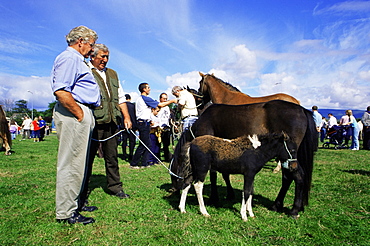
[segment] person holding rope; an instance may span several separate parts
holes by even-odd
[[[88,58],[93,49],[93,46],[98,37],[96,32],[84,26],[79,26],[71,30],[66,37],[68,45],[67,49],[57,56],[54,62],[51,75],[51,84],[52,90],[57,100],[53,114],[59,142],[58,152],[56,186],[56,218],[58,222],[67,222],[70,224],[80,223],[84,224],[95,223],[94,219],[90,217],[86,217],[80,214],[81,208],[78,203],[84,183],[86,183],[86,167],[90,141],[95,122],[92,109],[100,105],[100,92],[97,84],[91,71],[84,61],[84,58]]]
[[[88,64],[99,86],[101,94],[101,105],[94,110],[94,115],[96,120],[96,124],[93,133],[90,152],[88,164],[88,176],[90,177],[95,156],[99,147],[99,144],[102,143],[103,156],[105,163],[107,182],[107,187],[111,194],[121,199],[127,198],[130,196],[123,191],[122,184],[120,177],[118,161],[118,141],[116,136],[115,136],[118,131],[118,127],[121,123],[122,114],[124,119],[124,127],[127,129],[131,128],[131,122],[126,103],[125,95],[119,81],[117,73],[113,70],[106,67],[109,59],[109,50],[107,46],[103,44],[95,44],[93,53],[90,56],[90,61]],[[81,206],[86,205],[88,196],[88,187],[85,185],[83,195],[80,200]]]
[[[137,123],[136,125],[139,132],[140,139],[140,143],[135,152],[133,159],[130,164],[130,168],[136,169],[140,168],[139,164],[141,161],[141,167],[149,167],[149,151],[151,146],[150,135],[150,120],[152,108],[160,107],[160,108],[177,102],[177,99],[173,99],[165,102],[159,102],[155,100],[148,96],[150,93],[150,87],[148,83],[144,82],[140,84],[138,88],[141,94],[141,96],[137,99],[136,104],[136,111]]]
[[[198,111],[196,105],[196,103],[194,97],[190,92],[185,89],[184,89],[179,86],[174,86],[172,89],[172,94],[178,98],[178,105],[180,106],[181,110],[181,118],[184,122],[183,126],[183,130],[187,130],[197,119],[198,117]]]

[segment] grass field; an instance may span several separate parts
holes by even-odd
[[[358,151],[321,149],[316,153],[310,204],[297,220],[290,218],[285,211],[281,214],[267,210],[273,202],[280,187],[281,175],[271,173],[276,164],[269,162],[256,178],[253,207],[256,217],[244,222],[240,219],[241,193],[243,177],[239,175],[232,176],[232,183],[236,191],[237,199],[233,201],[222,201],[222,207],[207,207],[211,218],[206,218],[200,215],[196,198],[192,188],[187,201],[187,214],[181,214],[178,210],[179,196],[169,196],[168,190],[171,186],[169,173],[162,165],[145,169],[133,170],[128,168],[129,163],[119,160],[121,176],[125,191],[131,195],[130,199],[121,200],[107,194],[103,159],[95,158],[91,187],[90,204],[100,208],[92,213],[83,213],[96,218],[96,223],[84,226],[80,224],[72,225],[55,223],[55,188],[57,140],[55,135],[51,135],[43,142],[35,143],[30,140],[14,141],[13,146],[14,153],[9,157],[0,152],[0,245],[369,245],[370,213],[370,152],[362,150]],[[294,185],[289,191],[284,206],[291,209]],[[226,191],[222,179],[218,178],[219,190],[224,197]],[[205,201],[209,192],[209,180],[205,186]]]

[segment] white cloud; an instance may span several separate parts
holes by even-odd
[[[241,79],[237,82],[239,82],[246,79],[252,79],[256,78],[258,66],[257,68],[257,58],[255,53],[250,50],[244,45],[238,45],[234,47],[233,47],[232,51],[234,52],[234,57],[232,57],[229,61],[224,64],[219,65],[217,69],[223,70],[229,73],[237,75]]]
[[[346,1],[338,3],[337,3],[328,7],[326,7],[320,8],[320,5],[316,6],[314,13],[316,15],[340,14],[360,13],[365,12],[365,13],[370,11],[370,2],[368,1]]]
[[[55,101],[51,88],[50,81],[50,77],[39,77],[35,76],[27,77],[10,75],[4,74],[0,74],[0,97],[4,99],[11,99],[16,101],[20,100],[24,100],[28,101],[28,108],[31,109],[33,103],[34,108],[39,110],[43,110],[47,109],[49,103]],[[27,91],[33,92],[31,93]]]
[[[199,82],[201,79],[201,78],[198,71],[194,71],[183,74],[179,73],[177,73],[166,77],[166,82],[171,90],[172,88],[172,87],[177,85],[180,86],[185,87],[189,86],[190,88],[198,90],[199,86]]]

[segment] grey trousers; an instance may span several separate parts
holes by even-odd
[[[84,119],[80,122],[65,108],[59,103],[57,103],[54,109],[54,114],[53,114],[59,142],[57,167],[56,188],[56,219],[65,219],[71,217],[73,212],[77,210],[78,206],[78,199],[84,183],[86,175],[85,175],[91,137],[95,122],[92,110],[85,106],[86,105],[79,104],[84,113]]]

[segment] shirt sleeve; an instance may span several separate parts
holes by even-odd
[[[155,108],[158,106],[159,102],[151,98],[146,96],[142,96],[143,99],[145,103],[148,107]]]
[[[119,86],[118,87],[118,104],[121,104],[126,102],[125,94],[120,82],[118,81]]]
[[[56,64],[53,70],[53,92],[62,89],[66,91],[71,92],[72,90],[73,84],[76,80],[76,74],[70,71],[77,71],[77,66],[76,62],[72,59],[68,57],[66,58],[62,58],[56,62]]]

